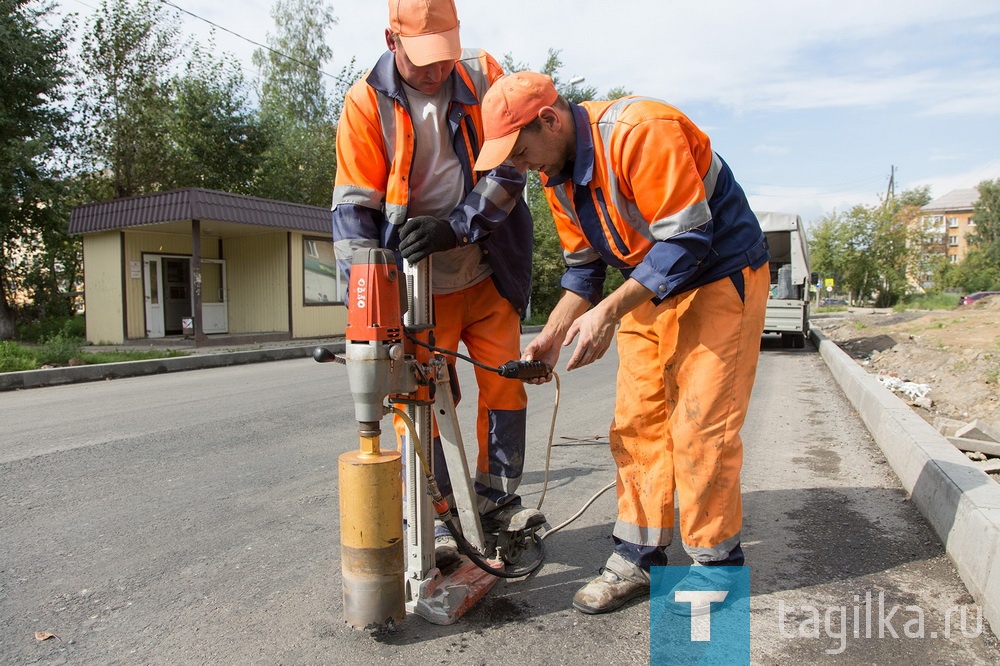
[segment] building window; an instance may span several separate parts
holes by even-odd
[[[303,267],[304,305],[342,304],[347,282],[346,277],[336,263],[333,240],[314,238],[303,238]]]
[[[957,264],[958,262],[958,256],[953,254],[949,256],[949,263],[953,264]]]
[[[949,228],[957,228],[959,225],[958,218],[954,217],[950,217],[949,219],[948,217],[948,224]]]
[[[956,235],[952,235],[950,236],[949,237],[949,246],[955,247],[958,246],[958,236]]]
[[[967,226],[976,226],[975,220],[970,216],[968,219],[967,224]]]

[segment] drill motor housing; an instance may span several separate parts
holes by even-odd
[[[417,390],[412,371],[408,370],[404,339],[403,316],[406,310],[405,287],[393,251],[381,248],[362,248],[355,251],[352,258],[351,278],[349,287],[345,353],[350,385],[355,404],[356,419],[360,423],[378,423],[385,414],[385,399],[389,394],[409,393]]]

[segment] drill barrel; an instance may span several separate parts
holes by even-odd
[[[354,628],[388,628],[401,622],[405,616],[404,554],[402,503],[402,467],[401,454],[395,451],[383,452],[379,449],[377,433],[361,433],[361,450],[346,452],[339,457],[340,515],[344,621]]]

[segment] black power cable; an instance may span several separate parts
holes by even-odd
[[[459,352],[435,346],[420,340],[410,333],[406,332],[407,338],[416,345],[437,353],[457,357],[485,370],[496,373],[505,378],[519,379],[523,380],[546,377],[551,373],[551,367],[541,361],[529,361],[511,360],[498,367],[489,366]]]
[[[449,518],[445,523],[458,545],[460,551],[464,554],[480,569],[494,576],[507,579],[521,578],[529,575],[539,568],[544,560],[544,547],[542,539],[533,529],[530,535],[540,551],[536,560],[524,567],[512,570],[508,567],[501,569],[494,568],[487,562],[465,538],[462,532],[455,523],[454,518]]]

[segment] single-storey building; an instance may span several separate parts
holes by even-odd
[[[342,301],[347,284],[334,259],[329,209],[195,188],[191,188],[83,205],[72,211],[69,232],[82,235],[86,328],[89,342],[119,344],[134,341],[187,336],[202,345],[217,337],[248,337],[257,341],[342,336],[348,315]]]

